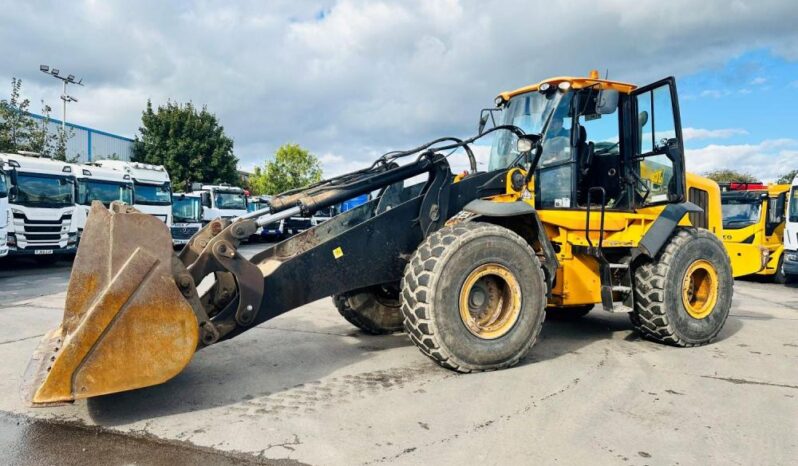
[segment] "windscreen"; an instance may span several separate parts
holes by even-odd
[[[793,186],[790,194],[789,203],[789,222],[798,222],[798,186]]]
[[[734,199],[724,198],[722,201],[722,209],[723,225],[725,229],[741,229],[759,222],[761,211],[762,201],[757,199]]]
[[[170,205],[172,201],[171,196],[171,186],[167,183],[158,185],[154,184],[146,184],[138,182],[134,184],[135,204],[154,205]]]
[[[222,192],[217,191],[215,194],[215,204],[217,209],[232,210],[245,210],[247,206],[244,193]]]
[[[189,197],[185,197],[181,198],[177,197],[173,199],[172,209],[174,221],[180,223],[195,223],[201,221],[201,207],[199,198]]]
[[[96,200],[100,201],[107,206],[114,201],[120,201],[128,204],[132,204],[133,191],[131,183],[124,183],[87,179],[79,179],[77,183],[77,203],[83,205],[89,205]]]
[[[6,179],[7,175],[2,171],[0,171],[0,198],[5,198],[8,194],[8,183]]]
[[[27,173],[18,173],[16,182],[14,195],[9,199],[11,203],[34,207],[62,207],[74,204],[74,178],[65,176],[53,175],[47,175]]]

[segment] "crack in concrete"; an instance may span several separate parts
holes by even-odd
[[[783,388],[798,389],[798,386],[793,385],[764,382],[750,380],[737,378],[727,377],[722,377],[702,375],[701,378],[713,379],[727,382],[735,384],[755,385],[759,385],[776,387]]]
[[[0,345],[9,344],[19,342],[36,338],[40,338],[45,335],[43,334],[39,334],[35,335],[12,340],[2,341],[1,340]]]

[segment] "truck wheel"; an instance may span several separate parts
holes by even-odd
[[[584,305],[568,307],[550,307],[546,309],[546,317],[548,320],[563,321],[572,321],[577,320],[585,316],[595,307],[592,303],[588,305]]]
[[[525,356],[536,340],[545,317],[546,289],[542,267],[535,253],[525,240],[510,230],[488,223],[466,222],[442,228],[429,236],[419,247],[406,267],[402,283],[402,309],[405,319],[405,328],[410,338],[421,351],[443,367],[462,372],[493,370],[512,366]]]
[[[787,283],[788,278],[784,271],[783,262],[784,258],[784,254],[782,253],[777,264],[776,273],[772,277],[772,282],[779,284],[783,284]]]
[[[721,330],[729,314],[733,290],[733,281],[729,258],[723,245],[715,235],[704,229],[679,229],[655,260],[644,264],[635,270],[635,308],[631,319],[636,329],[646,337],[659,342],[681,347],[697,346],[709,343]]]
[[[389,334],[403,330],[403,319],[398,292],[393,292],[382,287],[374,287],[332,296],[333,301],[340,314],[350,323],[367,333],[375,335]]]

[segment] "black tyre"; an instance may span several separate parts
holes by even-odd
[[[724,246],[715,235],[704,229],[679,229],[653,262],[644,263],[635,270],[635,310],[630,317],[635,328],[646,337],[656,341],[682,347],[696,346],[710,343],[721,330],[729,314],[733,291],[733,282],[730,261]]]
[[[374,335],[388,334],[403,331],[403,319],[398,291],[394,291],[383,287],[374,287],[332,296],[339,313],[350,323],[367,333]]]
[[[776,273],[772,277],[772,282],[779,284],[784,284],[788,282],[788,278],[784,271],[783,262],[784,258],[784,254],[782,253],[777,264]]]
[[[580,319],[585,316],[594,308],[594,304],[586,305],[567,307],[550,307],[546,309],[546,319],[558,321],[572,321]]]
[[[511,367],[526,355],[536,340],[545,317],[546,289],[543,271],[535,253],[525,240],[510,230],[495,225],[475,222],[467,222],[443,228],[431,235],[419,246],[406,267],[402,283],[402,310],[408,335],[421,351],[442,366],[460,372],[484,371]]]

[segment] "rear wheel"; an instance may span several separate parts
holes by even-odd
[[[648,338],[664,343],[683,347],[707,344],[720,332],[729,314],[733,290],[733,281],[729,258],[722,243],[715,235],[704,229],[680,229],[672,238],[655,260],[638,267],[635,272],[635,309],[631,317],[636,329]]]
[[[550,320],[561,321],[570,321],[577,320],[585,316],[594,308],[594,304],[585,305],[568,307],[550,307],[546,309],[546,318]]]
[[[377,286],[333,296],[333,301],[340,314],[350,323],[369,334],[378,335],[397,332],[403,330],[403,319],[398,292],[386,287]]]
[[[510,230],[495,225],[475,222],[467,222],[443,228],[429,236],[419,247],[407,265],[402,283],[402,310],[408,335],[420,350],[443,367],[463,372],[499,369],[514,365],[529,351],[539,334],[545,315],[546,287],[540,261],[525,240]]]
[[[779,284],[783,284],[787,283],[788,278],[784,271],[784,266],[783,262],[784,258],[784,254],[782,253],[777,264],[776,273],[772,277],[772,282]]]

